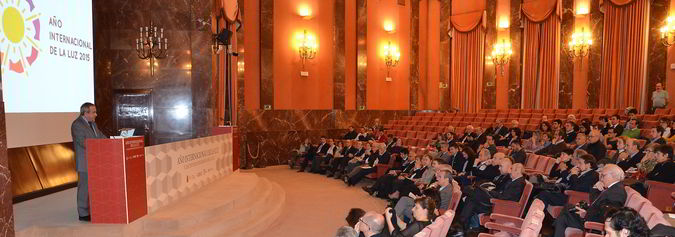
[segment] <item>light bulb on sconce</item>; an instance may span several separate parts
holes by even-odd
[[[493,46],[493,50],[490,57],[491,57],[493,63],[496,67],[500,68],[500,72],[502,76],[504,72],[504,68],[506,65],[510,60],[511,56],[513,53],[511,43],[506,41],[506,39],[502,39],[502,43],[497,43]]]
[[[675,44],[675,17],[672,16],[668,16],[665,22],[665,25],[660,28],[661,37],[661,41],[664,46],[669,47]]]
[[[305,61],[311,59],[312,59],[316,56],[318,45],[316,37],[311,33],[305,30],[301,33],[297,33],[295,38],[296,42],[297,49],[300,57],[302,61],[302,65],[301,76],[308,77],[308,73],[305,69]]]
[[[591,33],[587,31],[582,26],[581,31],[576,32],[572,34],[571,39],[568,44],[568,50],[570,54],[573,58],[578,58],[581,60],[590,53],[590,47],[593,43]]]
[[[395,28],[393,22],[389,21],[384,21],[383,26],[384,31],[388,33],[393,33],[395,32]]]
[[[576,12],[576,16],[584,16],[588,14],[589,14],[590,10],[588,4],[589,3],[580,3],[577,7]]]
[[[312,12],[311,8],[307,5],[300,5],[298,8],[298,15],[304,18],[305,19],[311,19],[312,17]]]
[[[390,76],[390,72],[391,68],[396,66],[399,62],[401,54],[397,46],[392,44],[390,40],[385,46],[384,44],[383,49],[383,53],[385,64],[387,68],[387,76],[384,81],[392,81],[391,77]]]

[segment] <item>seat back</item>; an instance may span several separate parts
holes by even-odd
[[[647,222],[648,227],[651,229],[655,227],[656,225],[661,224],[665,225],[666,226],[670,226],[669,222],[664,218],[663,213],[659,213],[661,214],[653,214],[649,220]]]
[[[440,234],[440,236],[447,236],[447,232],[448,233],[453,220],[455,215],[455,212],[452,210],[448,210],[442,215],[438,217],[437,220],[439,218],[443,219],[443,223],[442,228]]]
[[[654,227],[655,225],[659,223],[658,218],[659,220],[659,217],[663,218],[663,213],[654,206],[648,203],[647,203],[639,210],[639,214],[648,222],[647,224],[650,229]],[[654,219],[654,221],[651,220]],[[652,225],[649,224],[654,224]]]
[[[453,192],[452,197],[451,204],[449,207],[452,211],[456,211],[457,208],[462,194],[461,188],[453,185]]]
[[[654,181],[649,180],[645,183],[648,185],[647,199],[657,208],[662,211],[666,211],[666,208],[672,207],[673,203],[673,199],[672,199],[670,194],[675,191],[675,184],[672,184]]]
[[[533,188],[533,184],[528,181],[525,181],[525,186],[523,192],[519,201],[520,211],[518,217],[522,217],[526,205],[528,201]]]
[[[528,153],[526,162],[524,168],[529,169],[534,169],[536,166],[538,159],[539,161],[539,156],[533,153]]]
[[[445,223],[444,219],[440,218],[437,218],[433,223],[428,226],[431,230],[431,234],[428,236],[433,237],[441,237],[441,234],[443,230],[444,223]]]
[[[548,166],[549,158],[545,156],[540,156],[536,164],[535,169],[543,173],[545,171],[547,164]]]
[[[624,206],[627,206],[628,202],[633,198],[636,198],[633,196],[637,195],[641,197],[641,195],[636,191],[630,187],[628,186],[626,186],[624,187],[627,194],[626,203],[625,202]]]
[[[641,196],[642,195],[636,194],[638,195],[633,195],[630,200],[629,199],[625,205],[625,206],[633,209],[637,211],[641,210],[643,206],[649,202],[648,200]]]

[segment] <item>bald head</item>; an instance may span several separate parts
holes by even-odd
[[[369,211],[362,217],[363,221],[372,229],[370,231],[373,233],[380,233],[384,227],[385,220],[383,215],[373,211]]]
[[[506,154],[505,156],[505,153],[502,152],[498,152],[494,154],[493,157],[495,159],[501,159],[505,158]]]

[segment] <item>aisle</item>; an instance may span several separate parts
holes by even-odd
[[[342,181],[316,174],[306,173],[298,173],[294,170],[290,170],[288,165],[243,171],[240,172],[251,172],[277,183],[286,190],[286,203],[282,214],[269,229],[259,236],[295,237],[300,236],[333,236],[338,227],[346,225],[345,218],[350,208],[354,207],[382,212],[386,205],[386,201],[367,195],[360,187],[366,183],[372,184],[372,181],[364,181],[359,185],[352,187],[347,187]]]

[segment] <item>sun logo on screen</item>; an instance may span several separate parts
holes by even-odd
[[[40,39],[40,13],[35,12],[35,6],[32,0],[0,0],[0,63],[3,75],[8,68],[10,72],[27,75],[29,67],[34,64],[38,57],[38,53],[41,51],[38,43]]]

